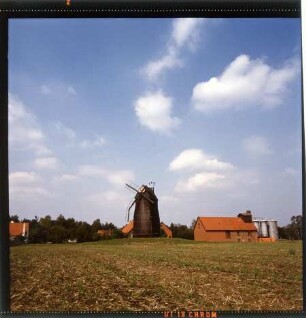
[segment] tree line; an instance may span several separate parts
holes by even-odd
[[[111,229],[113,234],[106,238],[122,238],[123,236],[122,231],[112,223],[104,222],[106,223],[101,223],[100,219],[94,220],[92,224],[82,221],[77,221],[73,218],[66,218],[61,214],[56,218],[54,219],[49,215],[40,218],[36,216],[33,220],[27,219],[20,220],[19,215],[14,215],[10,216],[10,221],[17,222],[26,222],[30,223],[29,239],[28,240],[29,243],[46,243],[50,242],[55,243],[61,243],[66,242],[69,240],[77,240],[77,242],[85,242],[96,241],[105,238],[98,235],[98,230],[107,230]],[[196,220],[194,220],[191,226],[171,223],[170,227],[174,238],[180,238],[193,240],[193,226]],[[162,230],[161,232],[161,236],[165,236]],[[18,238],[22,241],[22,236]]]
[[[20,220],[18,216],[14,215],[10,217],[10,221],[19,222],[26,222],[30,223],[29,240],[30,243],[48,243],[46,242],[59,243],[66,242],[69,240],[77,240],[77,242],[84,242],[95,241],[102,239],[97,230],[106,230],[113,229],[112,234],[109,238],[122,238],[123,236],[122,231],[112,223],[101,223],[100,219],[94,220],[92,224],[82,221],[77,221],[73,218],[66,218],[61,214],[55,219],[53,219],[48,215],[39,219],[36,215],[34,219],[24,219]],[[302,240],[302,232],[303,218],[301,214],[290,218],[291,223],[282,227],[278,227],[279,235],[279,239],[298,240]],[[179,238],[193,240],[194,238],[194,233],[193,228],[197,220],[193,220],[191,226],[171,223],[169,227],[171,229],[173,238]],[[161,232],[161,236],[165,236],[162,230]]]
[[[94,220],[92,224],[82,221],[77,221],[73,218],[65,218],[61,213],[56,219],[52,219],[52,217],[48,215],[44,217],[38,218],[36,215],[34,219],[24,219],[20,220],[16,214],[10,217],[10,221],[17,222],[26,222],[30,223],[29,240],[30,243],[45,243],[49,242],[56,243],[61,243],[66,242],[69,240],[75,240],[78,242],[83,242],[96,241],[100,239],[98,232],[98,230],[107,229],[113,229],[113,238],[121,236],[121,231],[112,223],[101,223],[100,219]]]
[[[278,227],[279,234],[279,238],[281,239],[296,240],[302,240],[303,224],[303,219],[302,215],[298,215],[296,216],[292,216],[290,220],[292,222],[291,223],[283,227]]]

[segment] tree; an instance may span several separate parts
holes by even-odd
[[[191,224],[190,228],[193,230],[196,224],[197,220],[198,219],[193,219]]]
[[[116,229],[116,226],[112,223],[111,223],[105,222],[107,223],[102,223],[101,225],[101,229],[105,230],[112,229]]]
[[[279,232],[279,237],[282,239],[298,240],[302,240],[302,236],[303,220],[302,215],[298,215],[296,216],[292,216],[290,220],[291,220],[291,223],[283,227],[280,227],[278,228]]]
[[[189,227],[185,226],[187,225],[175,224],[171,223],[170,228],[172,232],[173,237],[176,238],[180,238],[193,240],[194,239],[193,228]]]
[[[20,222],[19,217],[18,215],[13,215],[11,216],[10,217],[10,221],[12,221],[16,223],[19,223]]]
[[[46,227],[46,228],[50,228],[51,227],[53,223],[52,219],[50,215],[45,216],[44,218],[40,218],[39,221],[40,225]]]
[[[91,224],[92,230],[93,232],[97,232],[97,231],[102,229],[102,227],[100,219],[97,219],[93,221],[92,226]]]
[[[68,230],[63,226],[62,225],[58,225],[56,224],[51,227],[49,235],[49,241],[53,242],[54,243],[62,243],[67,240],[68,240],[69,236]]]
[[[290,227],[291,236],[296,240],[302,240],[303,222],[303,220],[302,215],[298,215],[296,216],[292,216],[291,219],[291,223],[289,227]]]

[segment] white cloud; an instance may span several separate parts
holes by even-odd
[[[225,175],[213,172],[202,172],[196,174],[184,181],[179,181],[175,187],[175,191],[180,192],[192,192],[209,188],[220,188],[223,184],[219,182],[226,178]]]
[[[225,171],[233,169],[234,167],[231,163],[225,162],[219,160],[213,156],[205,154],[201,149],[186,149],[180,153],[177,157],[172,160],[169,166],[169,170],[173,171],[184,170],[200,170],[204,169],[209,171],[213,171],[215,170],[220,171]]]
[[[153,131],[167,134],[178,126],[181,121],[177,118],[172,116],[172,98],[166,96],[160,91],[153,93],[147,93],[146,95],[139,97],[135,103],[135,111],[138,118],[140,124]]]
[[[169,163],[169,171],[175,171],[189,173],[193,171],[198,173],[179,179],[174,189],[177,192],[187,192],[187,193],[210,189],[218,190],[221,188],[228,187],[236,174],[238,173],[236,168],[230,163],[221,161],[215,156],[206,154],[200,149],[191,148],[183,151]]]
[[[296,77],[299,71],[299,63],[297,59],[292,59],[286,62],[282,68],[277,69],[267,64],[261,59],[252,60],[248,55],[240,55],[232,62],[226,68],[222,74],[217,77],[213,77],[207,81],[198,83],[193,89],[192,100],[193,105],[198,111],[208,112],[225,109],[238,109],[253,106],[260,106],[266,108],[272,108],[282,104],[290,82]]]
[[[170,50],[167,54],[163,56],[159,59],[158,60],[150,61],[147,65],[144,71],[148,79],[153,81],[157,79],[160,74],[164,71],[168,69],[173,69],[177,67],[181,67],[183,64],[182,60],[179,59],[175,50]]]
[[[108,201],[113,201],[122,200],[122,198],[121,194],[116,191],[108,190],[110,191],[106,191],[102,193],[101,192],[101,196]]]
[[[75,175],[71,174],[62,174],[64,175],[57,176],[53,178],[53,182],[56,183],[69,183],[74,182],[80,179],[79,178],[79,177]]]
[[[104,167],[93,165],[82,165],[80,166],[79,167],[79,174],[83,176],[86,176],[100,178],[106,179],[109,183],[115,186],[121,186],[123,187],[125,183],[129,180],[134,180],[135,178],[133,171],[129,170],[109,170],[104,168]]]
[[[48,196],[49,192],[43,187],[43,180],[38,174],[34,172],[17,171],[10,173],[9,178],[9,191],[13,198],[16,202],[21,196],[25,196],[26,199],[28,196],[39,195]]]
[[[173,25],[173,29],[171,38],[174,42],[176,47],[179,48],[186,44],[186,43],[192,46],[194,45],[197,40],[198,34],[198,27],[203,23],[204,19],[198,18],[177,18],[179,19],[175,19]]]
[[[76,132],[72,129],[66,126],[66,125],[59,121],[58,121],[53,125],[58,134],[62,135],[68,142],[68,146],[72,147],[79,147],[83,149],[96,148],[104,146],[106,142],[106,140],[101,136],[96,135],[90,140],[84,140],[80,142],[77,140],[77,136]]]
[[[69,145],[71,145],[73,144],[76,137],[76,133],[70,128],[65,125],[62,122],[58,121],[54,124],[54,127],[58,133],[62,135],[67,139],[68,139]]]
[[[39,198],[41,196],[50,196],[50,192],[44,188],[42,187],[37,186],[31,187],[25,186],[23,187],[11,187],[10,190],[10,195],[13,195],[15,201],[21,200],[21,198],[26,199],[26,200],[33,197]]]
[[[132,171],[128,170],[120,170],[116,171],[113,171],[109,173],[108,172],[107,179],[110,183],[114,185],[123,186],[127,181],[128,180],[133,180],[135,179],[134,174]]]
[[[92,148],[96,148],[101,147],[105,145],[106,141],[102,136],[97,136],[92,140],[85,140],[80,143],[80,147],[84,149]]]
[[[59,163],[58,159],[54,157],[38,157],[40,158],[36,158],[34,161],[35,166],[40,169],[55,169],[58,167]]]
[[[162,204],[169,204],[178,203],[179,201],[179,200],[176,196],[172,195],[162,195],[159,197],[159,201],[162,202],[164,203]]]
[[[268,155],[272,153],[272,151],[267,141],[264,137],[255,135],[248,138],[243,141],[243,146],[244,148],[250,155],[255,156],[263,156]]]
[[[36,173],[35,172],[31,172],[17,171],[18,172],[13,172],[9,174],[9,179],[10,185],[16,186],[17,185],[23,185],[39,183],[41,181],[41,177]]]
[[[151,61],[147,64],[143,70],[143,72],[146,76],[148,80],[152,81],[156,81],[161,74],[166,70],[173,69],[177,67],[183,67],[183,62],[179,56],[181,48],[186,45],[190,48],[194,50],[199,33],[199,26],[203,23],[204,19],[198,18],[176,18],[173,23],[171,35],[166,49],[166,53],[158,59]]]
[[[30,150],[35,152],[36,155],[46,155],[51,153],[50,149],[45,145],[45,136],[42,130],[39,125],[37,120],[33,113],[25,106],[23,102],[18,99],[14,96],[10,94],[9,97],[9,142],[11,150],[26,151]]]

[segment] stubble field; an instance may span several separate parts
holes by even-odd
[[[140,311],[187,310],[302,310],[302,242],[252,243],[203,243],[177,239],[119,239],[92,243],[74,244],[24,245],[11,248],[11,311],[33,311]]]

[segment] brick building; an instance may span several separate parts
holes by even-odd
[[[11,241],[16,240],[14,239],[18,237],[22,237],[26,240],[28,239],[29,235],[29,223],[25,222],[15,222],[17,223],[12,222],[10,223],[9,224],[9,236]]]
[[[250,211],[246,211],[245,213],[241,213],[236,217],[198,217],[196,223],[194,227],[194,240],[197,241],[220,242],[258,242],[258,235],[257,230],[255,226],[252,221],[252,215]]]

